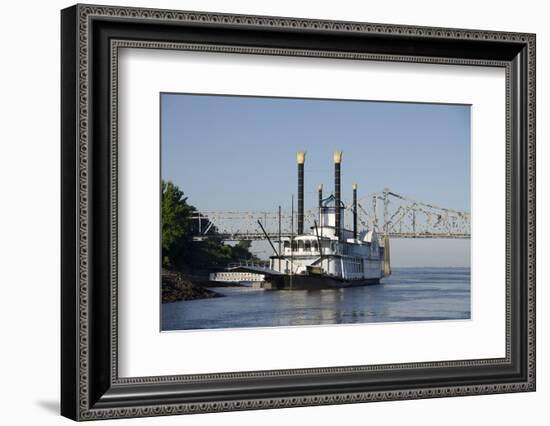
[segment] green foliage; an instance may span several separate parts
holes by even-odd
[[[242,240],[238,242],[237,247],[247,250],[249,250],[251,246],[251,241],[249,240]]]
[[[238,244],[233,247],[232,248],[232,252],[234,259],[233,261],[244,260],[249,260],[253,258],[252,254],[250,253],[251,241],[242,240],[237,243]]]
[[[219,270],[225,268],[228,263],[254,258],[250,251],[251,241],[241,241],[233,246],[223,244],[222,240],[210,239],[199,242],[193,241],[192,237],[198,230],[198,225],[191,220],[192,215],[197,211],[195,207],[187,203],[187,199],[182,190],[172,183],[162,181],[162,254],[163,264],[165,268],[195,273]],[[213,225],[208,233],[215,236],[217,230]]]
[[[174,268],[185,263],[185,258],[189,255],[192,243],[192,227],[191,216],[195,209],[187,203],[187,199],[182,191],[171,182],[166,182],[162,181],[162,244],[163,266],[170,268]]]
[[[218,241],[206,240],[206,241],[195,243],[194,248],[189,259],[194,268],[200,270],[219,270],[225,268],[227,264],[233,261],[232,251],[232,247],[225,245]]]

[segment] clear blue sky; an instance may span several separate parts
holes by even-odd
[[[292,195],[296,193],[296,151],[303,150],[307,152],[305,168],[305,209],[316,206],[318,184],[324,183],[326,195],[333,189],[333,150],[343,150],[342,185],[344,199],[351,199],[351,183],[359,183],[359,197],[388,188],[409,197],[442,206],[466,211],[470,211],[470,106],[459,105],[271,98],[174,94],[161,94],[161,133],[162,179],[175,182],[186,194],[190,203],[203,210],[276,210],[278,205],[289,209]],[[395,241],[392,245],[392,260],[395,266],[469,266],[469,241]]]

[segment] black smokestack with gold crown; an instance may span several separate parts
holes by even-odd
[[[357,213],[357,184],[353,184],[352,186],[353,194],[353,239],[357,239],[358,234],[357,219],[358,218]]]
[[[335,151],[333,157],[335,165],[335,236],[340,240],[341,228],[341,169],[340,169],[342,157],[342,151]]]
[[[297,153],[298,175],[298,208],[297,227],[297,231],[298,235],[304,234],[304,172],[305,152],[301,151]]]

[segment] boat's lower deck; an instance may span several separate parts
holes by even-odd
[[[269,290],[304,290],[327,289],[343,288],[361,286],[380,284],[380,278],[369,278],[353,280],[346,280],[324,275],[301,275],[294,275],[272,276],[268,277],[266,282],[262,283],[262,288]]]

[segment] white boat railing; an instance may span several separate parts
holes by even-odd
[[[270,267],[269,262],[248,261],[244,261],[242,262],[237,262],[229,263],[226,268],[226,270],[229,270],[241,267],[251,267],[265,269],[270,269]]]

